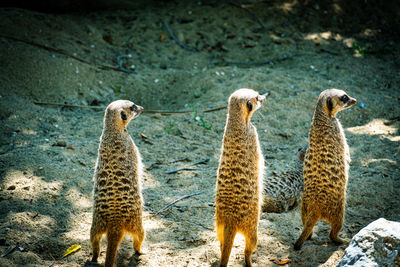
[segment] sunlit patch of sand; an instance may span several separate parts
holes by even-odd
[[[358,134],[358,135],[362,134],[375,135],[385,135],[394,134],[398,131],[396,127],[392,125],[388,125],[388,121],[383,119],[375,119],[365,125],[347,128],[346,129],[346,130],[354,134]],[[398,139],[398,136],[396,136],[395,139]]]

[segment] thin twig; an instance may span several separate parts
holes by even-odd
[[[53,254],[49,253],[51,257],[53,260],[53,262],[47,267],[50,267],[54,265],[54,264],[58,264],[55,259],[52,255]]]
[[[245,7],[244,7],[241,5],[234,3],[229,3],[232,5],[236,7],[240,8],[244,10],[250,15],[254,18],[261,27],[263,31],[266,29],[266,28],[262,22],[255,14]]]
[[[188,194],[190,195],[185,195],[175,200],[168,204],[160,210],[155,213],[154,212],[154,217],[155,216],[166,211],[178,202],[184,199],[194,196],[202,194],[202,192],[196,192],[198,193]]]
[[[167,171],[166,174],[171,174],[176,173],[183,170],[194,171],[201,170],[205,170],[208,168],[197,168],[185,167],[181,167],[183,168],[174,169],[176,170]]]
[[[187,50],[192,51],[198,51],[196,50],[198,49],[194,48],[187,46],[179,41],[174,35],[171,30],[166,21],[163,18],[163,23],[167,30],[170,36],[178,45]]]
[[[240,8],[244,10],[252,16],[257,22],[261,27],[261,32],[270,31],[271,31],[278,27],[285,27],[294,23],[299,17],[300,16],[297,16],[293,18],[292,19],[282,23],[281,24],[276,26],[272,26],[266,27],[258,17],[252,12],[247,8],[241,5],[234,3],[229,3],[232,5],[236,7]]]
[[[186,158],[179,159],[169,162],[160,162],[158,161],[151,164],[150,167],[147,168],[147,170],[150,170],[160,165],[175,163],[177,162],[184,161],[188,160],[188,157],[184,157]]]
[[[5,252],[0,256],[3,257],[4,257],[13,252],[17,247],[17,245],[12,245],[14,246],[9,246]]]
[[[346,213],[350,215],[350,216],[363,218],[368,219],[377,219],[375,218],[370,216],[366,216],[352,213],[350,211],[346,211]]]
[[[207,230],[213,230],[213,229],[206,226],[200,223],[195,222],[188,220],[183,220],[189,223],[197,225]]]
[[[119,64],[119,68],[125,72],[129,73],[133,73],[136,74],[136,71],[128,69],[126,69],[123,65],[123,61],[120,59],[125,58],[129,58],[133,57],[130,55],[124,56],[126,55],[120,55],[122,56],[118,56],[117,59],[117,60]]]
[[[106,69],[127,73],[131,73],[125,69],[118,68],[111,66],[89,61],[86,60],[78,57],[62,49],[55,48],[29,41],[24,40],[10,36],[0,34],[0,37],[24,43],[30,45],[34,46],[53,52],[67,56],[83,63],[91,65],[96,66],[102,69]]]
[[[42,102],[34,102],[34,104],[39,105],[59,106],[63,107],[78,108],[99,109],[104,109],[107,107],[101,106],[94,106],[76,105],[64,104],[60,103]],[[196,111],[172,111],[152,110],[143,110],[142,113],[147,114],[187,114],[195,112]],[[220,110],[225,109],[228,107],[226,106],[220,106],[222,107],[217,107],[215,108],[197,111],[197,112],[206,113]]]
[[[192,164],[191,164],[184,166],[184,167],[169,171],[166,171],[166,174],[172,174],[182,170],[203,170],[206,168],[190,168],[190,167],[195,165],[207,163],[210,160],[208,159],[204,159],[199,161],[198,161]]]
[[[271,59],[266,61],[260,62],[243,62],[229,61],[225,61],[210,63],[210,67],[217,65],[227,66],[228,65],[234,65],[247,67],[254,66],[259,66],[271,64],[285,61],[286,60],[290,59],[294,56],[287,55],[281,58]]]

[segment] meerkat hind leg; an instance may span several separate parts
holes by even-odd
[[[331,222],[331,229],[329,235],[330,239],[336,244],[338,245],[344,243],[345,241],[338,236],[339,233],[342,227],[342,221],[340,218],[333,222]]]
[[[132,234],[134,239],[133,243],[134,251],[135,249],[135,254],[139,255],[142,254],[141,247],[142,243],[144,239],[145,234],[143,229],[141,226],[140,229],[136,232]]]
[[[122,240],[124,232],[120,229],[110,230],[107,233],[107,249],[106,256],[105,267],[113,267],[115,261],[116,255],[118,248],[119,245]]]
[[[300,236],[296,242],[294,246],[295,251],[296,250],[299,250],[304,242],[312,235],[312,231],[314,226],[318,220],[318,217],[316,216],[312,216],[314,217],[308,217],[307,221],[306,219],[305,222],[302,232]]]
[[[234,239],[236,234],[236,230],[232,227],[228,226],[227,228],[226,224],[224,227],[223,225],[223,236],[221,244],[221,255],[220,266],[223,267],[227,266],[229,259],[230,254],[233,246]]]
[[[92,248],[92,257],[91,261],[96,263],[100,252],[100,242],[102,237],[105,232],[100,230],[94,223],[90,231],[90,237]]]
[[[246,243],[245,250],[245,263],[248,267],[252,266],[251,260],[251,256],[256,248],[257,244],[257,230],[245,234],[245,239]]]

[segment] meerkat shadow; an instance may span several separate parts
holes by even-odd
[[[83,266],[84,267],[95,267],[100,266],[102,265],[97,262],[93,262],[88,259]]]
[[[130,257],[129,261],[130,262],[126,265],[131,267],[138,266],[141,262],[140,256],[143,254],[140,254],[136,252],[137,253],[132,253],[134,254]]]
[[[220,265],[219,266],[220,261],[218,260],[214,260],[216,261],[212,262],[210,266],[213,267],[219,267]]]

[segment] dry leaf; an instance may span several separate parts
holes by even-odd
[[[67,249],[67,250],[63,257],[65,257],[81,249],[81,246],[76,244],[71,246]]]
[[[164,41],[165,40],[165,36],[166,35],[162,34],[160,36],[160,41]]]
[[[284,265],[292,262],[290,259],[286,259],[281,261],[277,264],[280,265]]]

